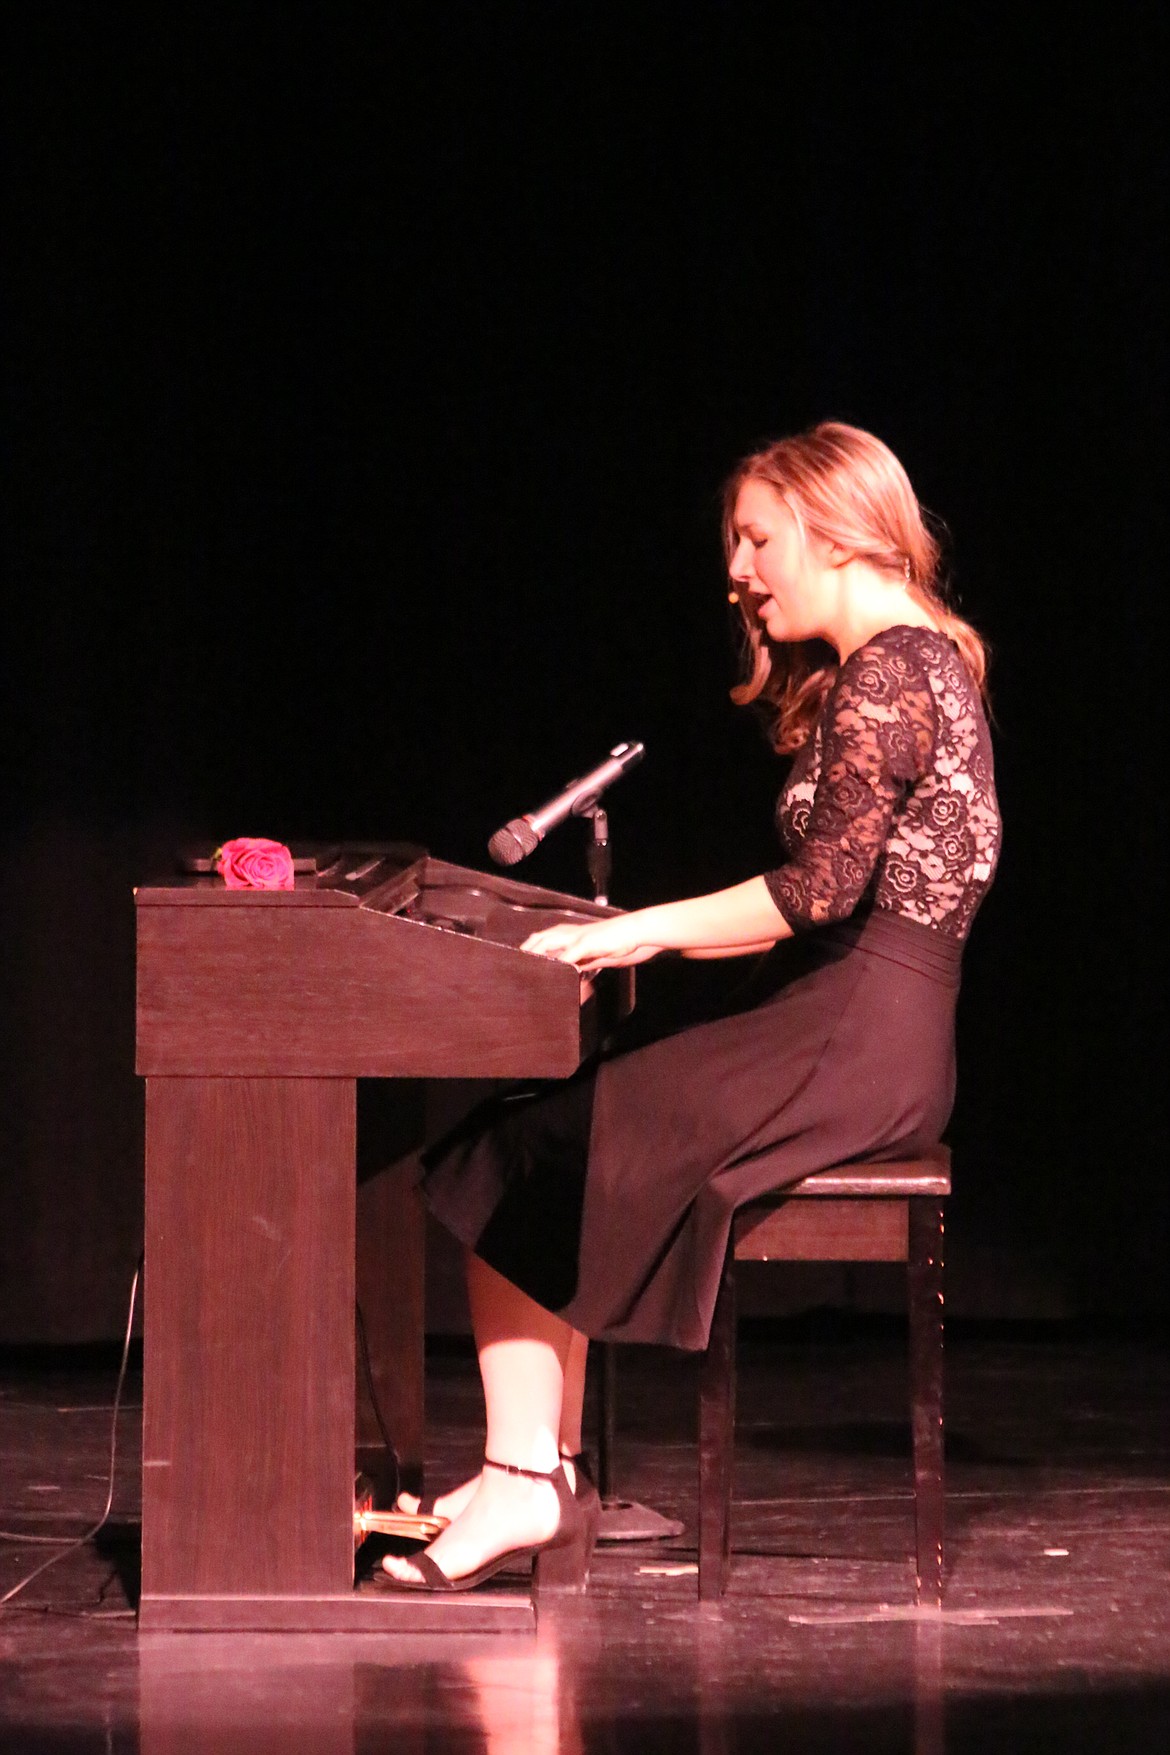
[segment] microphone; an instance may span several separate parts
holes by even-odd
[[[550,801],[535,811],[512,820],[494,834],[488,844],[489,854],[497,864],[512,866],[532,853],[548,831],[571,815],[586,815],[605,790],[643,758],[644,746],[640,743],[620,743],[612,749],[608,758],[584,776],[571,782]]]

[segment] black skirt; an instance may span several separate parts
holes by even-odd
[[[733,1213],[739,1204],[828,1167],[861,1158],[909,1156],[937,1143],[951,1111],[954,1091],[954,1019],[961,946],[928,928],[886,911],[786,940],[762,961],[756,1001],[744,1009],[589,1065],[566,1081],[489,1101],[426,1154],[422,1190],[434,1217],[477,1254],[536,1301],[594,1339],[661,1343],[695,1351],[706,1346]]]

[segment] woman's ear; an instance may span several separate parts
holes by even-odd
[[[855,551],[831,540],[825,540],[823,550],[826,564],[833,568],[839,568],[847,564],[855,558]]]

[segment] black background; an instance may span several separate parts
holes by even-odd
[[[934,26],[879,6],[247,5],[214,7],[39,4],[7,52],[10,606],[5,644],[5,1181],[0,1203],[0,1340],[87,1339],[114,1333],[141,1228],[140,1097],[132,1072],[132,888],[192,835],[410,838],[479,866],[488,834],[628,737],[647,743],[647,762],[611,796],[617,899],[630,905],[732,883],[774,860],[770,813],[780,774],[755,725],[726,699],[734,673],[716,527],[720,481],[745,449],[829,415],[884,436],[950,529],[961,605],[991,639],[1006,852],[966,960],[951,1266],[955,1307],[982,1315],[1166,1314],[1163,908],[1165,494],[1164,27],[1154,9],[1114,9],[1058,26],[964,6],[937,10]],[[687,1010],[717,977],[663,966],[641,983],[647,1019]],[[524,868],[538,881],[582,888],[582,848],[570,825]]]

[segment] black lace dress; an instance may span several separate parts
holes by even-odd
[[[794,934],[761,960],[754,1000],[743,1009],[586,1068],[568,1081],[484,1106],[428,1154],[422,1192],[440,1222],[530,1296],[593,1338],[664,1343],[695,1350],[706,1345],[732,1214],[742,1202],[823,1168],[856,1158],[910,1153],[937,1143],[951,1111],[954,1089],[954,1014],[962,944],[996,867],[1000,834],[988,729],[977,693],[953,643],[931,630],[898,626],[875,637],[846,661],[780,796],[777,822],[787,861],[765,881]]]

